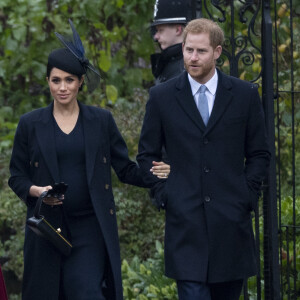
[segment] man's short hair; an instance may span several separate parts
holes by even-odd
[[[211,20],[203,18],[198,18],[200,19],[195,19],[189,22],[185,28],[184,30],[183,37],[183,43],[185,43],[186,39],[188,33],[194,34],[207,33],[209,34],[210,41],[210,45],[215,49],[218,45],[223,45],[224,41],[224,33],[223,31],[217,23]]]

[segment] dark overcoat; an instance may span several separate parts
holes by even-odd
[[[144,170],[149,170],[152,161],[160,159],[162,145],[164,145],[171,165],[171,172],[165,184],[158,183],[154,192],[160,200],[159,206],[166,206],[165,247],[165,268],[167,276],[180,280],[208,282],[222,282],[246,278],[256,273],[255,247],[252,226],[252,212],[257,203],[261,183],[266,173],[270,157],[266,135],[262,105],[255,85],[226,75],[218,71],[218,83],[214,105],[206,128],[195,103],[186,72],[179,76],[151,89],[141,134],[139,148],[138,163]]]
[[[120,180],[126,183],[144,186],[139,174],[139,170],[134,162],[129,160],[126,144],[120,134],[110,112],[103,109],[84,105],[79,103],[83,124],[88,187],[93,207],[103,234],[109,259],[107,277],[108,287],[108,300],[122,300],[121,265],[115,207],[111,184],[111,166],[113,167]],[[11,176],[9,180],[9,185],[13,190],[27,205],[27,218],[32,216],[37,198],[30,197],[28,193],[31,185],[46,186],[60,181],[59,171],[55,148],[54,130],[52,117],[53,103],[45,108],[38,109],[22,116],[16,132],[10,166]],[[57,300],[59,295],[60,269],[62,257],[49,242],[37,236],[26,225],[25,232],[23,289],[23,300]],[[42,213],[49,222],[56,228],[62,226],[63,205],[55,208],[44,204]]]
[[[169,47],[165,49],[160,53],[156,53],[151,55],[152,72],[155,78],[155,86],[170,79],[175,77],[180,74],[184,71],[184,66],[182,48],[182,43],[176,44]]]

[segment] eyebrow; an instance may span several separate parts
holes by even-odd
[[[71,75],[70,76],[62,77],[57,76],[53,76],[52,79],[70,79],[68,78],[74,79],[75,76]]]
[[[196,47],[186,46],[186,49],[190,50],[194,50],[195,49],[197,51],[201,50],[202,51],[206,51],[207,49],[208,48],[204,47],[196,48],[198,47],[194,48]]]

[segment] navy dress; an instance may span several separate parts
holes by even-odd
[[[100,300],[105,299],[102,292],[102,287],[104,279],[105,264],[107,260],[107,256],[103,236],[93,208],[88,188],[87,180],[85,155],[84,135],[81,116],[80,114],[73,130],[68,134],[64,133],[59,127],[53,117],[55,132],[55,142],[60,176],[60,180],[68,184],[68,189],[63,200],[64,216],[70,239],[73,247],[70,256],[63,258],[61,269],[61,279],[60,298],[76,300],[91,299]]]

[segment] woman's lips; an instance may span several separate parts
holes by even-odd
[[[59,94],[58,96],[63,99],[66,99],[68,96],[68,94]]]

